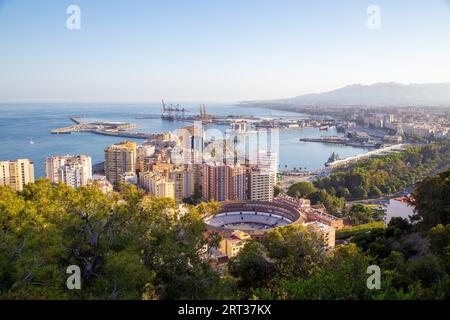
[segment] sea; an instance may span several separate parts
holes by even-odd
[[[154,133],[173,131],[190,123],[184,122],[174,122],[161,120],[161,105],[156,103],[150,104],[0,104],[0,160],[23,159],[30,159],[34,161],[36,178],[44,176],[44,164],[46,157],[54,155],[77,154],[85,154],[92,157],[93,164],[102,162],[104,155],[103,151],[106,146],[125,140],[125,138],[106,136],[83,132],[70,134],[56,135],[51,134],[52,129],[68,126],[73,124],[69,117],[78,116],[85,122],[104,121],[127,122],[137,124],[140,131]],[[327,160],[333,152],[337,153],[342,157],[348,157],[368,152],[366,148],[308,142],[300,142],[299,138],[316,137],[327,135],[342,136],[335,130],[321,131],[317,128],[305,128],[295,130],[279,131],[279,165],[282,170],[298,169],[305,170],[314,170],[322,168]],[[236,115],[254,116],[264,118],[306,119],[310,117],[304,114],[267,109],[239,106],[232,104],[216,104],[206,104],[208,114],[221,116]],[[198,113],[199,108],[197,103],[187,103],[182,105],[194,114]],[[228,127],[222,125],[216,127],[221,130]],[[127,139],[142,143],[143,140]]]

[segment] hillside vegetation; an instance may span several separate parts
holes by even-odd
[[[450,169],[442,174],[419,183],[415,192],[417,211],[414,224],[399,218],[393,218],[387,228],[378,228],[353,233],[351,244],[338,246],[334,251],[323,251],[321,238],[299,225],[276,228],[261,239],[249,241],[236,258],[231,259],[224,274],[216,273],[204,257],[206,246],[216,246],[220,238],[215,235],[205,236],[206,227],[201,217],[216,212],[217,204],[204,203],[197,207],[190,207],[185,215],[180,216],[174,202],[167,199],[156,199],[129,185],[121,185],[120,192],[106,195],[92,186],[75,190],[61,184],[53,185],[45,180],[38,180],[36,184],[27,186],[23,192],[16,193],[7,187],[0,187],[0,299],[450,299],[450,199],[449,194]],[[366,285],[367,267],[374,264],[381,266],[381,290],[369,290]],[[67,290],[67,267],[71,265],[77,265],[81,268],[82,290]]]

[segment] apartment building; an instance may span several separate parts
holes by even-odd
[[[137,147],[135,142],[126,141],[113,145],[104,149],[104,153],[105,157],[105,174],[108,181],[113,184],[119,182],[123,182],[123,178],[127,176],[127,174],[134,173],[136,172]]]
[[[274,195],[274,188],[276,184],[276,172],[257,169],[251,169],[249,176],[249,184],[250,188],[249,192],[250,196],[250,200],[263,201],[273,201]]]
[[[202,198],[206,201],[226,201],[230,199],[230,194],[229,173],[228,166],[223,164],[203,164],[202,177]]]
[[[259,150],[257,154],[257,167],[262,170],[276,172],[278,171],[278,156],[276,152],[268,150]]]
[[[213,200],[217,201],[238,200],[244,200],[248,199],[248,168],[239,164],[235,165],[230,165],[214,163],[215,164],[203,164],[203,172],[202,176],[203,180],[202,187],[202,196],[205,201],[209,201]]]
[[[177,203],[181,203],[184,198],[191,197],[194,193],[194,173],[192,170],[176,169],[178,170],[169,171],[168,174],[169,179],[175,183],[174,188],[175,186],[175,199]]]
[[[10,160],[0,161],[0,185],[10,186],[13,190],[18,191],[22,191],[24,186],[30,183],[34,183],[34,164],[32,160],[26,159],[20,159],[16,160]]]
[[[54,183],[64,183],[76,189],[78,187],[87,185],[92,179],[92,162],[91,157],[84,155],[66,155],[64,156],[53,156],[46,159],[45,164],[45,171],[46,177]]]
[[[140,179],[139,177],[141,187],[152,194],[153,196],[158,197],[166,197],[170,198],[175,199],[175,182],[169,179],[165,176],[158,172],[145,172],[140,174]]]

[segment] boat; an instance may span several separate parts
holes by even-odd
[[[27,143],[31,144],[34,144],[34,141],[30,138],[29,142]]]
[[[341,159],[337,153],[333,152],[325,164],[326,167],[327,165],[327,167],[336,161],[341,160]]]
[[[326,131],[331,127],[327,126],[322,126],[318,128],[320,129],[318,130],[322,131]]]

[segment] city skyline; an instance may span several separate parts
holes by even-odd
[[[423,83],[449,82],[450,66],[447,58],[450,54],[449,18],[450,8],[448,1],[438,0],[425,3],[417,1],[349,1],[344,4],[327,1],[316,3],[300,1],[233,1],[225,3],[217,1],[201,1],[187,4],[180,1],[164,2],[136,1],[132,7],[122,0],[107,5],[98,1],[60,1],[58,2],[0,1],[0,35],[4,48],[0,55],[0,102],[139,102],[158,101],[163,97],[175,101],[205,101],[216,102],[286,98],[308,93],[323,92],[354,83],[370,84],[378,82]],[[66,11],[70,5],[78,5],[81,11],[81,30],[67,30],[66,21],[70,15]],[[370,29],[367,25],[372,4],[380,8],[380,29]]]
[[[413,1],[363,0],[221,0],[58,0],[0,0],[0,193],[0,300],[95,300],[108,301],[147,300],[145,304],[177,317],[258,316],[288,316],[308,306],[291,302],[307,300],[326,301],[450,300],[450,0]],[[311,304],[315,313],[331,317],[352,312],[356,306],[334,304],[329,308]],[[158,300],[173,301],[161,305]]]

